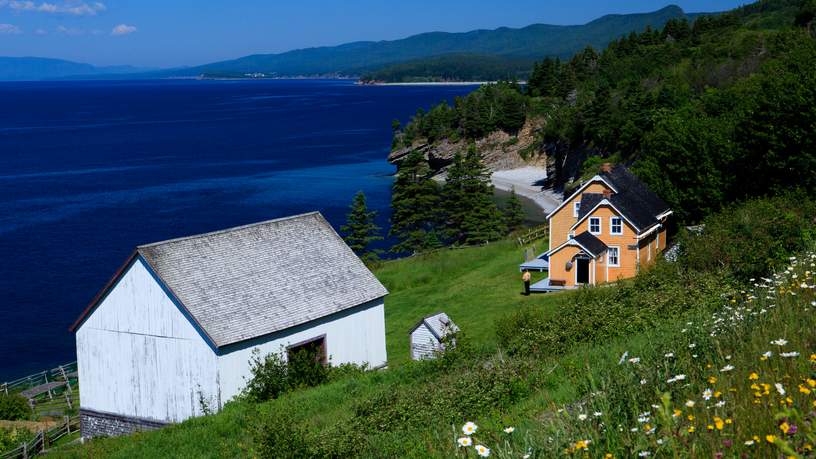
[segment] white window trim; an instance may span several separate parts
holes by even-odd
[[[607,252],[607,265],[610,267],[620,267],[620,247],[616,246],[609,246],[608,249],[616,249],[615,250],[617,254],[617,263],[612,263],[610,255],[609,250]]]
[[[621,217],[617,216],[611,216],[609,222],[609,234],[611,235],[618,236],[623,235],[623,220]],[[618,219],[620,222],[620,232],[614,232],[613,227],[614,229],[613,222],[614,219]]]
[[[602,233],[602,221],[601,217],[590,217],[588,221],[588,229],[590,233],[590,234],[597,235],[601,235]],[[593,233],[592,228],[593,224],[592,223],[593,220],[597,220],[598,224],[598,231]]]
[[[577,218],[579,216],[580,212],[580,207],[581,201],[575,201],[573,204],[573,216]]]

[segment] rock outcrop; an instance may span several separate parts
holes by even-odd
[[[497,131],[475,142],[477,150],[481,153],[484,163],[490,171],[494,171],[512,169],[529,165],[547,167],[547,155],[541,147],[537,134],[543,125],[543,119],[528,119],[515,137],[503,131]],[[462,140],[455,142],[445,139],[434,144],[416,143],[411,146],[392,151],[388,157],[389,162],[397,165],[414,150],[420,151],[425,157],[437,176],[444,177],[447,167],[452,163],[455,153],[467,151],[469,141]]]

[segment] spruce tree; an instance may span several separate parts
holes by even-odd
[[[365,194],[359,190],[354,197],[347,218],[346,225],[341,227],[341,232],[344,233],[344,239],[351,249],[362,259],[367,263],[378,260],[379,250],[371,250],[370,245],[375,241],[384,239],[379,234],[381,228],[376,225],[375,221],[377,212],[368,210]]]
[[[431,179],[430,169],[427,162],[419,152],[414,151],[405,158],[400,165],[392,190],[392,211],[390,235],[400,240],[391,250],[396,253],[415,253],[436,248],[441,245],[437,232],[437,228],[439,220],[439,192],[437,184]]]
[[[468,244],[481,243],[497,239],[503,236],[506,230],[503,216],[493,199],[493,187],[489,179],[489,172],[482,162],[480,155],[476,150],[475,145],[471,145],[466,155],[456,154],[453,163],[448,171],[448,176],[444,189],[446,217],[445,228],[445,234],[452,242]]]
[[[526,216],[521,203],[515,191],[514,187],[511,188],[510,196],[503,210],[506,224],[509,230],[513,231],[522,227]]]

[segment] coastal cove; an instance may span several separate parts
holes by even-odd
[[[378,223],[386,228],[393,168],[386,160],[391,140],[391,119],[407,121],[416,110],[472,91],[468,86],[363,86],[350,81],[310,80],[218,81],[173,80],[157,81],[0,83],[0,98],[5,102],[0,110],[0,259],[5,263],[0,283],[0,338],[0,380],[17,377],[74,359],[74,336],[66,329],[136,245],[319,209],[337,229],[342,223],[352,196],[359,190],[365,191],[371,208],[380,212]]]

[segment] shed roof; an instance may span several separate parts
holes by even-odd
[[[440,312],[426,317],[421,320],[411,329],[410,333],[412,333],[424,323],[437,339],[441,340],[446,334],[459,331],[459,329],[444,312]]]
[[[388,292],[345,243],[320,213],[315,212],[213,232],[139,246],[128,262],[139,255],[217,347],[244,341],[302,324],[385,296]],[[77,328],[112,287],[121,271],[86,310],[72,329]]]

